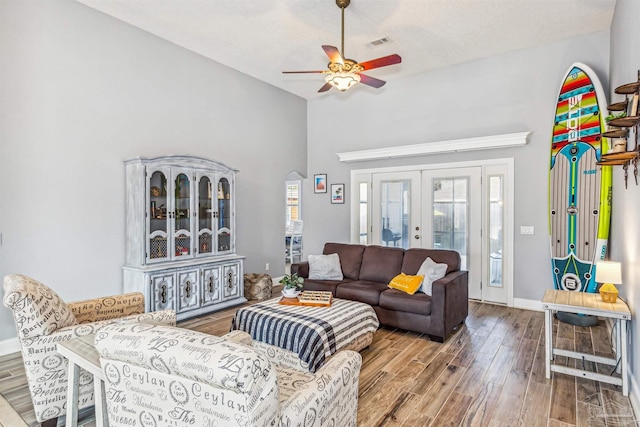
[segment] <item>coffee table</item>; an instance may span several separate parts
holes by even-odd
[[[378,318],[370,305],[359,302],[334,298],[330,307],[320,307],[285,305],[279,304],[280,297],[240,308],[236,313],[232,321],[231,330],[239,330],[249,333],[253,340],[276,346],[296,354],[301,361],[308,365],[309,371],[314,372],[323,365],[326,359],[340,350],[352,350],[359,351],[369,346],[373,338],[373,334],[379,326]]]

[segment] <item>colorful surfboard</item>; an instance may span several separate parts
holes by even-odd
[[[549,225],[552,260],[552,272],[555,289],[574,291],[596,292],[595,271],[595,261],[604,259],[607,249],[611,209],[611,189],[612,177],[611,166],[598,166],[601,155],[609,150],[609,142],[601,136],[605,131],[606,99],[602,88],[593,70],[583,64],[575,63],[569,69],[563,79],[557,102],[551,147],[551,156],[549,176]]]

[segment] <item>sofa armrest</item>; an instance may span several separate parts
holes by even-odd
[[[67,334],[71,331],[74,335],[71,338],[97,333],[103,327],[115,323],[146,323],[155,325],[176,326],[176,313],[172,310],[160,310],[160,311],[138,314],[134,314],[127,316],[70,326],[58,330],[53,334]]]
[[[433,282],[432,293],[432,324],[438,335],[444,340],[453,329],[467,317],[468,313],[468,272],[460,270],[451,273]]]
[[[309,372],[309,366],[307,362],[302,361],[296,353],[282,348],[258,341],[254,341],[251,336],[251,335],[246,332],[238,330],[234,330],[222,336],[224,339],[245,345],[250,346],[268,359],[271,363],[288,368],[304,372]]]
[[[288,368],[304,372],[309,372],[309,364],[300,359],[299,355],[296,353],[282,348],[258,341],[253,341],[252,346],[254,349],[264,355],[271,363]]]
[[[291,265],[290,273],[292,274],[297,273],[299,277],[308,278],[309,276],[309,265],[308,261],[303,261],[305,262],[296,263]]]
[[[362,363],[361,355],[355,351],[345,350],[337,353],[323,366],[314,374],[310,374],[310,380],[296,383],[296,389],[284,403],[282,401],[280,425],[294,426],[299,425],[321,426],[326,418],[335,418],[334,424],[343,427],[356,427],[359,375]],[[314,422],[309,424],[308,409],[312,409],[315,416]]]
[[[237,343],[249,346],[253,346],[253,341],[250,334],[246,332],[238,330],[234,330],[222,336],[221,338]]]
[[[131,315],[145,313],[144,302],[144,297],[142,293],[135,292],[131,293],[97,298],[74,302],[68,304],[76,318],[78,323],[87,323],[125,317]]]

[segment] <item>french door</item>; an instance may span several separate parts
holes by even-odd
[[[354,242],[409,248],[413,247],[451,249],[461,254],[461,269],[469,271],[469,298],[506,305],[512,293],[512,284],[506,277],[512,277],[512,232],[513,224],[512,191],[512,173],[507,164],[487,164],[483,165],[421,170],[356,172],[352,176],[353,199],[352,232]]]
[[[371,233],[376,244],[405,248],[420,247],[420,226],[421,222],[420,189],[420,171],[410,171],[408,172],[401,172],[379,173],[372,176],[373,187],[372,202],[372,210]]]
[[[424,230],[422,244],[424,248],[448,249],[457,251],[461,258],[461,269],[469,271],[469,298],[482,300],[481,276],[482,272],[482,258],[481,235],[482,226],[481,215],[481,167],[476,167],[430,170],[422,172],[422,189],[423,218]]]

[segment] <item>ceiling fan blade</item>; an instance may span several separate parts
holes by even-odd
[[[344,64],[343,58],[342,57],[339,51],[336,47],[327,45],[322,45],[322,47],[332,63],[343,64]]]
[[[360,73],[359,75],[361,79],[360,82],[375,88],[379,88],[385,85],[387,81],[385,81],[372,77]]]
[[[326,72],[324,71],[283,71],[281,72],[285,74],[300,73],[319,73],[321,74]]]
[[[396,54],[391,55],[360,63],[359,64],[364,70],[368,70],[395,64],[401,63],[401,57]]]
[[[321,87],[318,91],[320,93],[325,92],[331,89],[332,85],[328,83],[325,83],[325,85]]]

